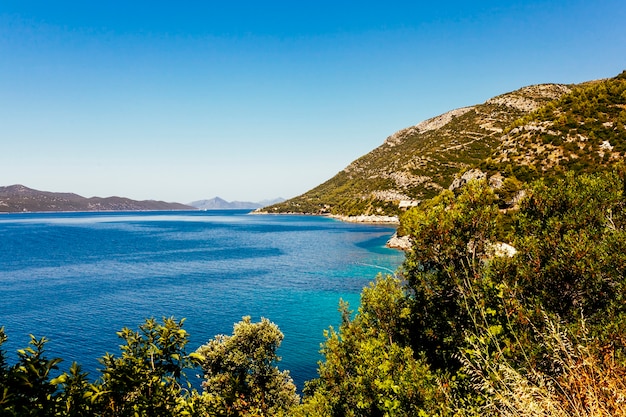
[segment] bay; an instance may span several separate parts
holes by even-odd
[[[99,359],[107,352],[118,355],[120,340],[115,333],[125,327],[136,329],[148,317],[186,318],[184,327],[190,334],[189,351],[205,343],[217,334],[231,334],[233,324],[249,314],[255,322],[265,317],[277,324],[286,337],[279,351],[281,369],[288,369],[301,390],[305,381],[315,378],[324,329],[340,324],[339,299],[347,300],[355,311],[358,305],[360,291],[380,273],[394,272],[403,260],[403,253],[383,246],[394,231],[390,226],[350,224],[323,217],[299,216],[250,215],[245,210],[200,212],[33,213],[0,215],[0,326],[4,326],[10,340],[1,347],[15,361],[15,350],[27,346],[29,334],[48,338],[47,350],[49,355],[63,358],[62,370],[76,360],[94,378],[98,377]]]

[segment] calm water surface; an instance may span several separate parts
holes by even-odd
[[[248,314],[256,321],[265,317],[276,323],[286,336],[279,352],[283,359],[279,367],[289,369],[300,389],[304,381],[314,378],[324,329],[339,323],[338,304],[340,297],[357,307],[361,289],[379,273],[397,269],[405,257],[401,252],[385,248],[384,244],[394,230],[390,227],[348,224],[322,217],[249,215],[244,211],[211,211],[203,212],[0,214],[0,326],[4,326],[10,340],[2,347],[15,361],[15,350],[26,346],[30,334],[47,337],[49,354],[64,358],[63,370],[76,360],[94,378],[98,377],[99,359],[106,351],[118,355],[120,341],[115,334],[123,327],[137,328],[147,317],[186,317],[185,328],[190,334],[189,351],[196,348],[218,334],[231,334],[233,324]]]

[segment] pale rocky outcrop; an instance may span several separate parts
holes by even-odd
[[[488,257],[513,257],[517,252],[516,248],[506,243],[502,242],[498,242],[494,243],[488,243],[486,246],[486,253]]]
[[[395,191],[385,190],[378,190],[371,193],[373,197],[379,200],[386,201],[391,201],[408,200],[411,198],[406,195]]]
[[[412,246],[411,240],[409,236],[399,236],[395,233],[388,241],[386,245],[387,247],[401,250],[406,251],[410,250]]]
[[[448,189],[452,191],[459,188],[463,186],[470,181],[475,180],[481,180],[487,177],[486,173],[478,169],[470,169],[462,174],[461,176],[457,176],[453,181]]]
[[[570,92],[571,88],[565,85],[559,84],[543,84],[524,87],[517,91],[498,96],[488,100],[485,104],[491,104],[507,106],[525,112],[530,112],[535,110],[549,100],[554,100]]]
[[[398,205],[398,208],[403,209],[405,209],[418,206],[421,202],[421,200],[401,200]]]
[[[397,216],[370,215],[347,216],[337,215],[328,216],[342,221],[354,223],[384,224],[399,224],[399,220]]]
[[[498,189],[502,187],[504,182],[504,178],[501,173],[498,172],[490,177],[489,176],[488,182],[490,187],[494,189]]]
[[[388,137],[384,143],[390,146],[394,146],[401,142],[408,137],[418,134],[439,129],[449,123],[454,118],[462,115],[475,108],[475,106],[469,106],[450,111],[446,113],[421,122],[418,124],[401,130]]]

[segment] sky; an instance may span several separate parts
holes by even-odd
[[[626,69],[626,5],[623,0],[443,1],[237,1],[134,1],[0,0],[0,185],[22,184],[40,190],[77,193],[86,197],[122,196],[140,200],[153,199],[186,203],[216,196],[229,200],[252,201],[298,196],[335,175],[351,162],[382,144],[387,135],[453,109],[481,103],[492,97],[528,85],[543,83],[575,83],[614,76]]]

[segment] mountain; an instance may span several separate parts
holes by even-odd
[[[422,200],[430,198],[447,188],[466,171],[479,168],[482,176],[498,177],[500,183],[509,179],[509,184],[528,181],[541,176],[560,175],[567,170],[584,171],[601,169],[624,159],[626,147],[626,71],[614,78],[588,82],[576,85],[552,84],[535,85],[497,96],[481,104],[454,110],[399,131],[388,137],[382,145],[352,163],[328,181],[297,197],[261,210],[272,213],[304,213],[346,215],[396,215],[404,208],[417,204]]]
[[[188,204],[191,206],[203,210],[226,209],[257,209],[266,206],[279,203],[285,201],[284,199],[280,198],[258,202],[247,202],[235,201],[229,202],[218,197],[211,198],[213,199],[195,201]]]
[[[35,212],[58,211],[145,211],[168,210],[192,210],[196,208],[181,204],[150,200],[144,201],[137,201],[120,197],[111,197],[103,198],[97,197],[87,198],[71,193],[59,193],[42,191],[31,189],[22,185],[13,185],[5,187],[0,187],[0,212]]]

